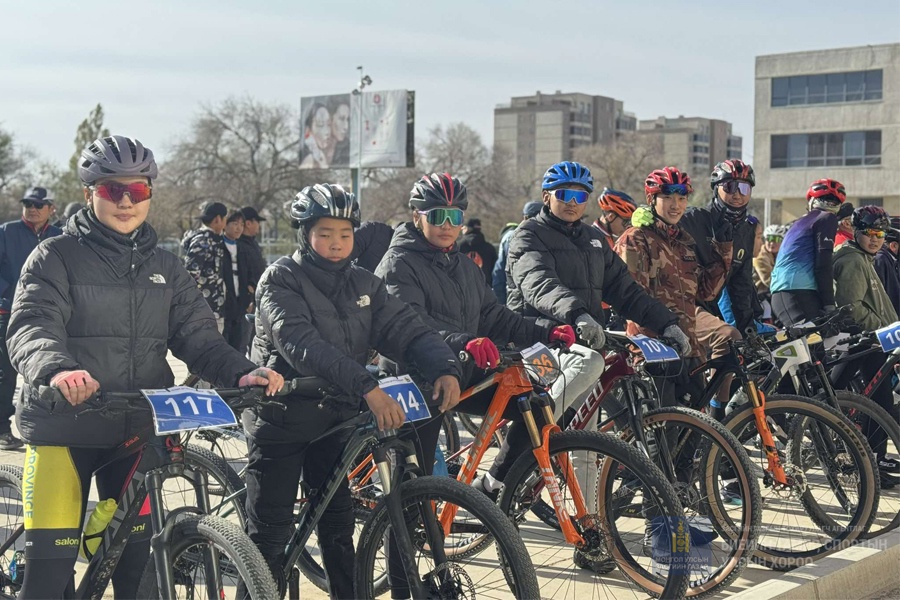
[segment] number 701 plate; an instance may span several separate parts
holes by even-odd
[[[182,386],[172,388],[153,390],[140,390],[152,407],[154,426],[157,435],[164,435],[178,432],[232,426],[237,425],[236,415],[224,400],[212,389],[200,390]]]

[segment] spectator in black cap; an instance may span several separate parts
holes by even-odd
[[[506,265],[510,240],[519,223],[509,223],[501,232],[501,238],[499,254],[492,273],[492,287],[494,292],[498,299],[502,304],[506,303],[507,295],[506,282],[507,284],[506,269]],[[523,207],[523,215],[522,222],[534,217],[542,210],[543,203],[539,201],[531,201],[525,203]]]
[[[223,333],[224,327],[225,283],[223,266],[225,249],[222,238],[226,223],[227,209],[225,205],[219,202],[204,202],[200,207],[200,228],[186,232],[182,242],[185,267],[194,278],[202,294],[216,316],[219,332]]]
[[[255,293],[256,286],[267,266],[267,262],[262,249],[257,240],[259,234],[261,221],[266,221],[254,207],[246,206],[241,209],[244,219],[244,230],[238,241],[239,250],[243,261],[242,270],[245,274],[246,286],[250,296],[250,303],[247,308],[247,313],[253,313],[255,309],[253,300]],[[242,325],[243,330],[240,351],[246,352],[253,334],[252,326],[245,319]]]
[[[55,204],[44,187],[35,187],[27,191],[21,201],[23,206],[21,219],[0,225],[0,450],[10,450],[19,448],[24,444],[11,433],[10,417],[14,414],[13,399],[15,391],[17,374],[10,363],[6,341],[6,335],[11,305],[17,283],[26,259],[42,240],[62,234],[62,229],[48,224]]]
[[[875,270],[896,312],[900,316],[900,217],[891,217],[891,229],[886,233],[885,242],[882,247],[875,256]]]
[[[459,251],[469,256],[481,269],[489,286],[491,285],[493,269],[497,259],[497,251],[495,247],[486,240],[482,232],[480,220],[472,218],[466,224],[465,232],[459,245]]]

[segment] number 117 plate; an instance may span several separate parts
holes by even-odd
[[[237,425],[236,415],[224,400],[213,390],[206,389],[200,390],[182,386],[156,390],[140,390],[152,407],[154,426],[157,435],[164,435],[178,432],[232,426]]]

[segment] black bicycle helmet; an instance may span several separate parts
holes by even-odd
[[[319,218],[326,217],[349,220],[355,228],[360,225],[360,217],[359,206],[353,193],[347,192],[341,185],[324,183],[306,187],[297,194],[290,206],[290,217],[294,228],[311,227]]]
[[[891,229],[891,221],[889,216],[883,208],[875,206],[868,205],[860,207],[853,211],[852,218],[852,227],[856,230],[875,229],[887,232]]]
[[[111,136],[103,138],[98,138],[82,151],[78,165],[78,173],[83,183],[87,186],[94,184],[98,180],[111,177],[146,177],[150,180],[155,179],[159,173],[152,151],[144,146],[137,139],[120,136]]]
[[[424,211],[440,207],[444,208],[449,207],[458,208],[465,211],[468,205],[466,187],[456,178],[447,173],[439,174],[434,173],[424,176],[416,182],[411,191],[409,205],[414,210]]]

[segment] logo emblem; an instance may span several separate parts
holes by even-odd
[[[368,295],[362,295],[357,302],[357,305],[361,308],[366,307],[370,305],[370,299]]]
[[[163,275],[159,274],[153,274],[149,276],[150,281],[154,283],[160,284],[164,284],[167,282],[166,281]]]
[[[602,248],[603,247],[603,243],[601,241],[596,239],[592,239],[591,241],[591,245],[598,248]]]

